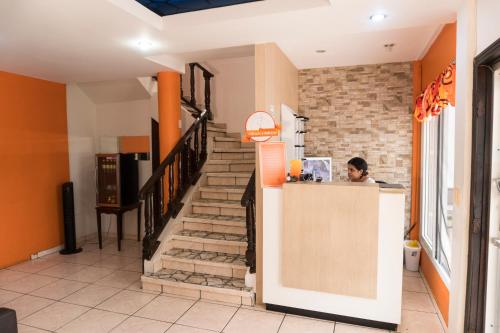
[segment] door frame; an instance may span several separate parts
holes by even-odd
[[[473,87],[473,95],[471,177],[470,208],[469,221],[469,244],[465,311],[464,332],[469,333],[483,333],[485,329],[485,317],[489,234],[489,222],[492,161],[493,101],[493,75],[494,71],[493,67],[500,59],[500,38],[474,58]]]

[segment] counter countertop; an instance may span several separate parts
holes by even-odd
[[[368,183],[344,182],[324,182],[302,181],[296,182],[287,182],[282,185],[285,186],[298,186],[305,185],[328,186],[349,186],[372,187],[379,187],[381,192],[392,193],[404,193],[405,188],[399,184],[390,184]]]

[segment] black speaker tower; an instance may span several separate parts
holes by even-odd
[[[73,182],[67,182],[62,185],[63,208],[64,220],[64,225],[65,247],[64,249],[60,251],[60,254],[65,255],[73,254],[81,252],[83,250],[80,248],[76,248],[76,241],[75,218],[74,207]]]

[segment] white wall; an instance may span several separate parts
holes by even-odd
[[[69,151],[70,173],[70,178],[73,183],[74,188],[76,231],[78,239],[90,234],[96,232],[95,197],[95,188],[94,165],[96,131],[96,106],[83,92],[77,85],[69,84],[66,89],[67,95],[67,112]]]
[[[149,136],[152,113],[152,109],[156,104],[150,99],[142,100],[114,103],[97,104],[96,109],[96,137],[100,137],[137,136]],[[136,237],[137,232],[136,215],[136,210],[124,214],[123,223],[123,228],[124,238]],[[151,165],[151,160],[146,161],[139,161],[139,190],[152,174]],[[114,215],[103,215],[102,220],[103,232],[114,236],[116,233],[116,219]]]
[[[500,0],[477,0],[477,55],[485,49],[500,37],[500,24],[499,20],[500,10]]]
[[[497,0],[463,0],[457,18],[457,56],[456,61],[457,67],[456,84],[456,133],[455,146],[461,148],[456,150],[455,163],[455,194],[456,208],[453,215],[454,226],[453,230],[451,292],[450,299],[449,332],[463,332],[464,321],[467,272],[468,239],[469,223],[471,167],[472,125],[473,61],[475,56],[481,52],[500,36],[500,24],[498,24],[498,16],[500,4]]]
[[[99,142],[101,137],[136,136],[149,136],[151,117],[157,119],[157,84],[149,78],[142,78],[140,81],[151,96],[149,99],[100,104],[94,101],[76,84],[67,84],[67,102],[70,172],[70,180],[74,183],[75,211],[77,238],[81,240],[97,233],[97,227],[95,209],[95,154],[101,152]],[[136,237],[136,211],[125,213],[124,222],[124,237]],[[150,161],[139,161],[139,187],[143,185],[152,174]],[[105,237],[108,230],[110,235],[116,235],[115,216],[103,215],[102,220]]]
[[[209,60],[201,64],[215,75],[211,82],[211,101],[212,111],[216,122],[227,124],[228,132],[242,132],[248,115],[255,111],[255,56],[247,56],[243,57],[229,58]],[[201,71],[196,69],[195,73],[196,93],[196,103],[204,106],[204,80]],[[185,97],[190,95],[190,85],[189,66],[186,66],[186,75],[184,75],[182,84]]]

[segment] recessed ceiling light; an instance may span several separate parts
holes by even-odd
[[[319,53],[326,53],[326,50],[322,49],[318,49],[320,50],[317,50],[314,52]]]
[[[379,22],[387,18],[387,16],[386,14],[378,13],[379,14],[375,14],[370,16],[370,20],[373,22]]]
[[[145,40],[141,40],[137,42],[137,46],[140,50],[145,51],[146,51],[152,48],[153,47],[153,43],[151,41]]]

